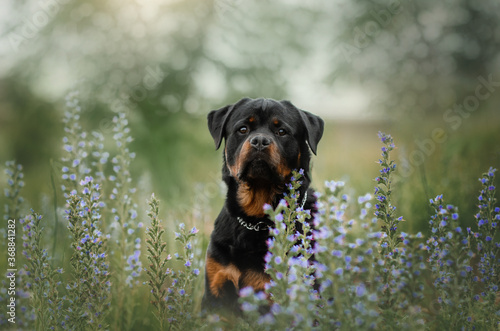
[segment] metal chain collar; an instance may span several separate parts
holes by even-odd
[[[240,225],[241,225],[247,229],[253,231],[259,231],[268,230],[269,226],[265,222],[261,221],[255,224],[248,223],[244,221],[242,217],[237,217],[237,219]],[[306,190],[304,197],[302,201],[301,208],[302,209],[304,208],[307,198],[308,195]]]

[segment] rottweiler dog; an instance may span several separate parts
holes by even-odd
[[[274,223],[265,215],[263,207],[267,203],[274,208],[284,196],[291,178],[293,169],[304,169],[303,183],[299,190],[299,198],[304,209],[314,210],[315,198],[313,192],[309,187],[311,181],[310,172],[311,151],[316,154],[318,143],[323,135],[324,123],[320,117],[296,108],[290,101],[278,101],[270,99],[256,99],[244,98],[236,103],[210,112],[208,116],[208,127],[218,150],[224,138],[225,142],[223,157],[222,177],[228,188],[225,203],[215,222],[206,255],[205,292],[202,303],[202,309],[210,311],[231,311],[239,314],[238,295],[240,289],[251,285],[256,292],[263,291],[270,278],[264,271],[264,257],[268,251],[266,242],[269,237],[269,229]]]

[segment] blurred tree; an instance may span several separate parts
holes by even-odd
[[[455,102],[461,101],[462,95],[474,93],[475,87],[479,84],[477,77],[499,76],[500,57],[498,51],[500,40],[500,31],[498,23],[500,19],[499,5],[497,1],[448,0],[444,2],[427,1],[357,1],[353,2],[354,14],[344,21],[346,27],[341,35],[330,44],[332,48],[332,62],[345,64],[335,66],[327,82],[347,76],[376,94],[372,96],[374,105],[399,119],[406,118],[420,118],[428,114],[441,114]]]
[[[196,116],[206,114],[213,106],[218,107],[247,95],[252,96],[284,97],[289,86],[294,83],[287,80],[286,71],[299,63],[308,47],[300,42],[301,31],[312,20],[300,21],[286,19],[300,16],[301,6],[278,3],[267,6],[240,1],[223,0],[207,1],[191,0],[162,2],[142,1],[123,2],[94,0],[83,3],[53,0],[45,2],[30,1],[23,6],[15,3],[10,4],[19,14],[8,23],[9,31],[4,37],[9,41],[10,80],[24,82],[27,92],[51,103],[62,98],[69,89],[77,89],[90,116],[89,126],[109,134],[111,113],[104,110],[130,112],[133,119],[132,130],[143,133],[136,135],[135,147],[144,151],[165,194],[185,189],[184,177],[176,175],[193,169],[183,161],[190,152],[185,148],[210,151],[206,147],[211,145],[208,132],[203,131],[202,140],[191,132],[198,131],[202,121]],[[3,97],[8,99],[14,96],[6,92]]]
[[[350,86],[370,101],[365,108],[379,115],[382,110],[399,124],[410,141],[423,132],[413,126],[416,120],[428,121],[430,114],[442,122],[443,113],[466,96],[475,92],[479,76],[499,81],[500,6],[496,0],[399,1],[395,0],[354,1],[350,0],[307,2],[303,1],[183,0],[156,1],[152,0],[108,1],[27,0],[23,2],[4,0],[0,16],[1,34],[0,89],[0,135],[4,142],[5,158],[33,156],[31,163],[40,162],[38,153],[57,154],[53,149],[61,134],[55,129],[59,102],[69,89],[78,89],[88,115],[89,127],[110,135],[110,121],[115,111],[128,111],[135,138],[132,149],[142,151],[134,172],[141,173],[146,164],[155,175],[155,190],[164,196],[182,198],[191,189],[185,184],[206,177],[198,163],[201,158],[213,169],[221,156],[213,151],[211,138],[205,127],[205,115],[210,110],[235,101],[244,96],[314,100],[320,113],[335,112],[330,103],[342,86]],[[494,94],[487,102],[481,103],[480,112],[489,109],[494,115],[499,96]],[[31,146],[25,142],[28,128],[43,137]],[[30,116],[28,126],[26,114],[37,110],[36,115]],[[34,147],[41,142],[46,143],[42,149]]]

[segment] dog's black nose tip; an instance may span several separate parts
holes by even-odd
[[[251,138],[250,143],[252,147],[260,151],[265,149],[266,148],[271,144],[271,140],[268,138],[264,136],[260,135]]]

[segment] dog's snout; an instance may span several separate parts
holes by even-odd
[[[251,138],[250,143],[252,147],[260,151],[264,150],[265,149],[271,144],[271,140],[267,137],[260,135],[258,135]]]

